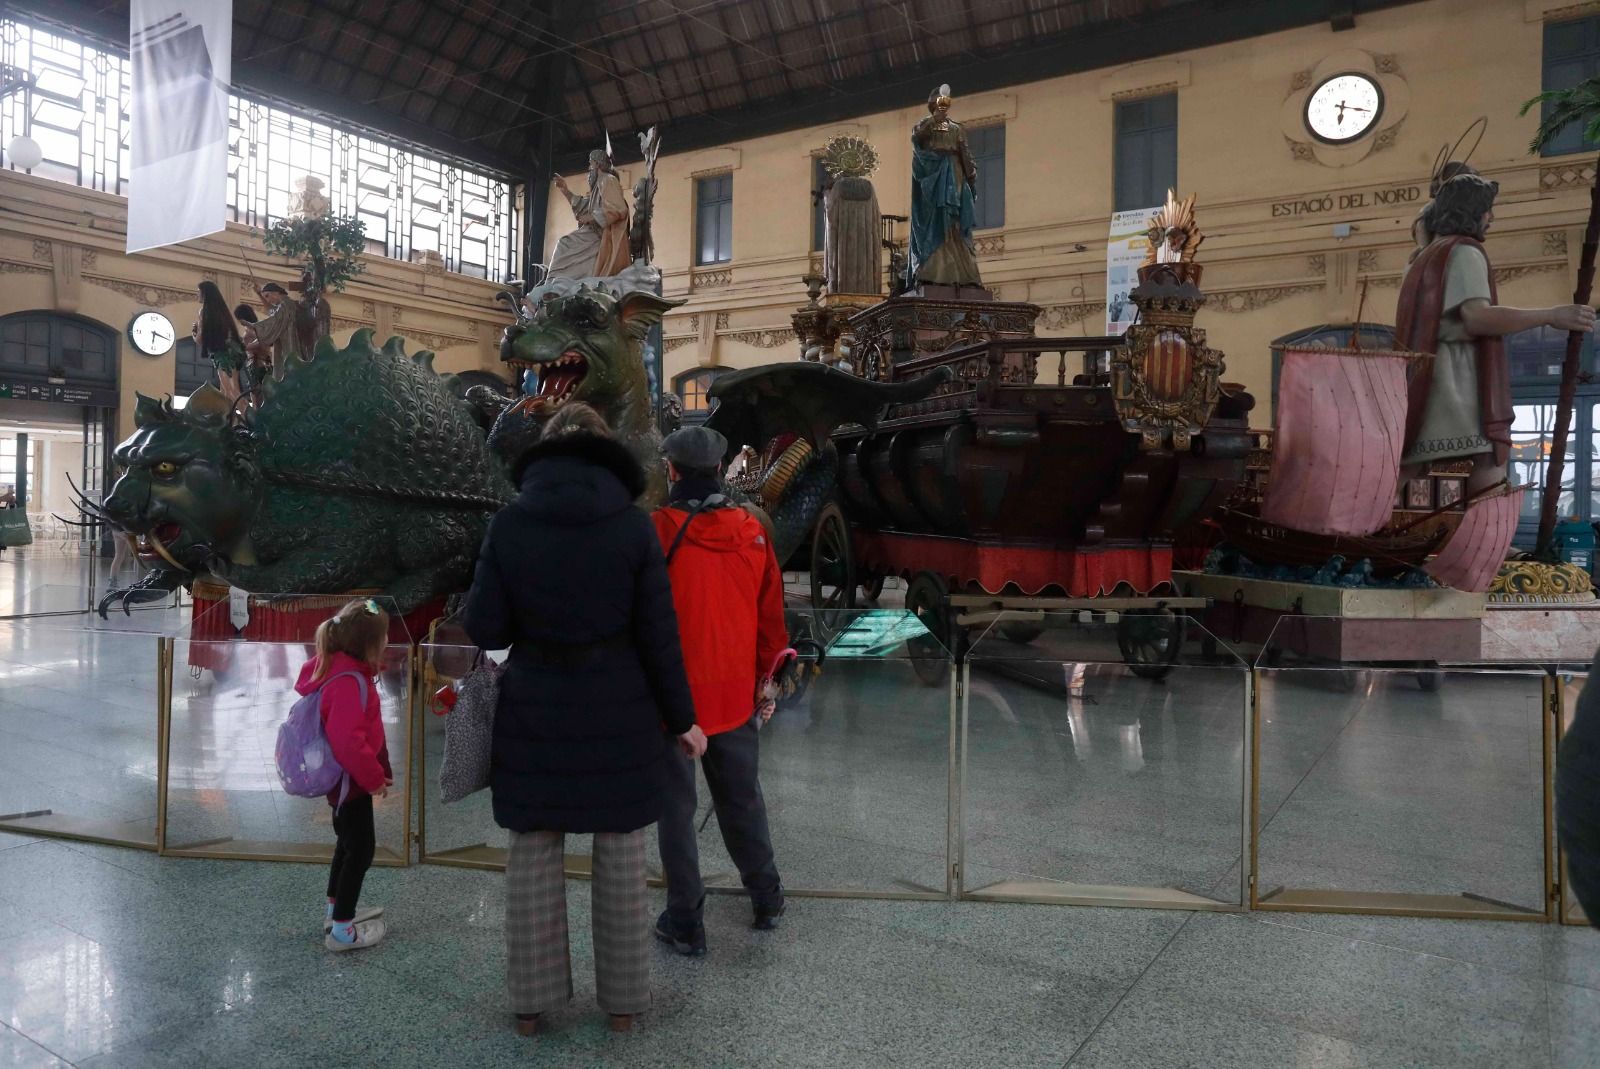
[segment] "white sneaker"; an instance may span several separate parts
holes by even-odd
[[[353,917],[353,922],[359,924],[363,922],[375,919],[383,915],[385,907],[379,906],[358,907]],[[325,918],[323,925],[324,934],[331,932],[333,925],[332,918]]]
[[[364,949],[376,945],[382,941],[386,933],[386,926],[383,920],[374,920],[355,924],[355,940],[349,943],[337,941],[331,932],[325,936],[324,944],[327,949],[335,953]]]

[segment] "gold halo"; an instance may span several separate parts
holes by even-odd
[[[839,135],[829,140],[824,147],[822,155],[823,165],[832,177],[866,177],[875,171],[878,161],[877,153],[870,143],[859,137],[851,135]]]

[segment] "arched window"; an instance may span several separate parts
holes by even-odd
[[[1272,342],[1271,390],[1274,406],[1276,405],[1281,367],[1281,354],[1278,347],[1288,347],[1322,349],[1352,348],[1359,337],[1359,348],[1371,350],[1392,349],[1394,345],[1394,328],[1388,325],[1364,322],[1359,324],[1332,325],[1324,324],[1298,330],[1282,336]]]
[[[115,384],[117,380],[117,331],[91,320],[55,312],[22,312],[0,318],[0,370],[9,376],[42,382],[52,379]]]
[[[674,379],[674,391],[683,405],[683,420],[686,425],[703,422],[710,414],[711,404],[709,393],[712,383],[729,369],[721,368],[700,368],[681,374]]]

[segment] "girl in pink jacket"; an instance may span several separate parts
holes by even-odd
[[[382,720],[376,677],[382,665],[389,629],[389,616],[373,599],[362,599],[348,604],[316,630],[316,656],[303,666],[295,689],[303,696],[320,691],[320,714],[325,737],[346,778],[329,795],[337,841],[328,881],[325,946],[331,951],[342,952],[377,945],[386,933],[381,907],[356,908],[361,886],[375,854],[373,796],[384,797],[393,780]]]

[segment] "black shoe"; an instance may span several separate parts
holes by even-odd
[[[663,911],[658,918],[653,932],[659,940],[671,946],[676,953],[686,956],[704,956],[707,951],[704,926],[701,922],[684,923],[676,922],[669,911]]]
[[[754,905],[754,920],[752,926],[754,930],[770,931],[779,928],[779,920],[784,914],[786,910],[786,902],[780,889],[774,898],[764,901],[757,901]]]

